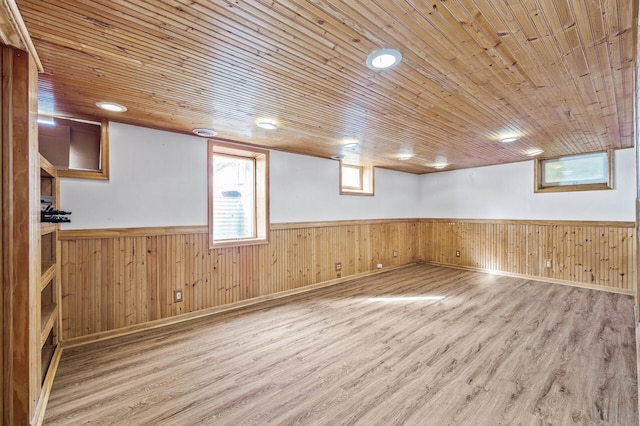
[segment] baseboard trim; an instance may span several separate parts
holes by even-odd
[[[414,262],[408,264],[369,271],[310,285],[295,289],[249,299],[233,303],[200,310],[167,318],[156,320],[108,331],[100,332],[61,341],[60,344],[64,349],[87,345],[91,343],[115,338],[131,334],[150,330],[201,318],[231,311],[254,307],[259,308],[262,303],[306,293],[311,291],[344,283],[361,278],[371,276],[390,271],[404,268],[417,264]]]
[[[31,424],[34,425],[39,426],[43,424],[46,409],[53,384],[62,355],[63,347],[59,344],[55,350],[42,386],[42,388],[36,406]]]
[[[620,294],[634,296],[634,290],[616,288],[612,287],[593,285],[577,282],[537,276],[499,271],[461,265],[456,265],[434,262],[417,262],[419,263],[437,266],[447,267],[457,269],[486,273],[508,277],[528,279],[538,281],[564,285],[594,290],[603,291]]]

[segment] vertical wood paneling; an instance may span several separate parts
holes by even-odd
[[[397,223],[357,224],[270,230],[270,244],[209,250],[205,233],[62,240],[63,338],[67,339],[128,326],[298,288],[375,269],[378,262],[386,267],[409,264],[417,261],[417,222],[402,221]],[[175,289],[183,290],[183,302],[173,303]],[[342,262],[342,271],[335,272],[335,262]],[[398,249],[398,257],[393,258],[393,249]]]
[[[443,264],[534,276],[628,291],[634,290],[635,229],[625,226],[514,221],[415,220],[392,222],[387,221],[277,228],[270,231],[270,243],[263,245],[209,249],[206,233],[161,234],[149,236],[126,235],[104,238],[62,239],[63,337],[69,339],[277,293],[374,270],[379,262],[385,267],[406,265],[419,260]],[[173,303],[175,289],[183,290],[183,302]],[[552,259],[552,268],[545,268],[545,259]],[[335,271],[335,262],[342,262],[342,271]],[[393,249],[398,250],[398,257],[393,257]]]
[[[635,228],[623,225],[617,226],[609,224],[558,224],[539,222],[490,223],[485,221],[423,220],[420,225],[420,258],[424,261],[448,265],[463,266],[566,281],[619,290],[630,291],[635,290],[635,268],[633,260],[636,255]],[[546,259],[552,259],[552,268],[545,268]],[[462,256],[455,258],[456,250],[460,250]]]

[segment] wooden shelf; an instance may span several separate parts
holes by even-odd
[[[48,336],[52,329],[56,321],[58,314],[57,306],[54,302],[53,304],[42,306],[41,309],[41,334],[40,347],[42,348],[46,341]]]
[[[57,177],[57,171],[55,167],[44,157],[40,154],[40,175],[46,177],[50,177],[54,178]]]
[[[54,277],[56,272],[56,262],[49,262],[42,265],[42,272],[40,280],[40,291],[42,291]]]
[[[46,344],[42,346],[41,355],[41,381],[44,381],[50,364],[53,358],[54,353],[58,345]]]
[[[52,223],[44,222],[46,223],[41,223],[40,228],[40,230],[41,236],[49,234],[57,231],[58,229],[58,224],[56,223]]]

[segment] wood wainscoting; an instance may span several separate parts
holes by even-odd
[[[136,329],[159,322],[267,299],[271,297],[309,289],[322,283],[333,283],[375,272],[379,263],[386,269],[422,261],[430,263],[530,277],[628,294],[635,291],[635,244],[633,223],[427,219],[401,219],[310,223],[271,224],[269,244],[209,250],[206,226],[61,231],[62,338],[68,346],[102,337],[115,330]],[[183,302],[174,302],[174,290],[183,291]],[[552,259],[552,268],[545,268],[545,259]],[[336,271],[336,262],[341,262],[341,271]]]
[[[519,276],[539,277],[547,281],[566,283],[634,295],[636,285],[636,251],[634,222],[595,222],[561,221],[499,220],[433,219],[421,219],[419,257],[426,262],[477,270],[492,271]],[[551,260],[551,267],[546,266],[546,260]]]
[[[418,245],[418,220],[379,220],[373,221],[283,224],[271,224],[269,244],[228,248],[210,249],[206,227],[154,228],[61,231],[62,340],[70,340],[220,306],[303,288],[315,284],[375,271],[380,262],[384,269],[415,263],[418,259],[415,249]],[[183,290],[183,302],[174,302],[174,290]],[[336,271],[336,262],[341,262],[341,271]]]

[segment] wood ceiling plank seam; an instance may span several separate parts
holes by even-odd
[[[344,74],[344,66],[342,69],[343,72],[341,73]],[[339,71],[339,70],[338,69],[338,71]]]
[[[126,73],[125,75],[122,75],[122,77],[126,77]]]
[[[578,28],[586,24],[578,20],[572,4],[561,0],[557,0],[553,2],[556,7],[556,11],[561,20],[570,21],[564,25],[561,31],[566,41],[566,48],[563,53],[573,62],[573,67],[570,67],[573,80],[577,82],[580,89],[582,105],[589,105],[598,102],[594,86],[589,91],[588,82],[585,82],[583,77],[590,74],[590,70],[586,59],[585,46],[579,33]]]
[[[566,81],[567,79],[572,83],[571,86],[572,89],[570,95],[567,91],[562,84],[555,83],[554,86],[556,93],[562,94],[561,98],[556,97],[558,100],[557,105],[566,105],[566,99],[571,95],[575,96],[578,91],[577,84],[571,78],[571,74],[564,74],[568,71],[568,67],[564,67],[564,72],[562,76],[558,76],[557,81],[558,82]],[[533,9],[529,11],[521,10],[523,15],[522,19],[531,19],[531,15],[538,16],[545,16],[544,12],[539,9]],[[562,114],[561,113],[560,117],[566,117],[570,120],[574,120],[577,118],[574,116],[570,116]],[[549,57],[549,60],[544,61],[547,63],[552,63],[553,59]],[[549,122],[553,122],[553,120],[549,120]],[[546,23],[549,21],[545,19]]]
[[[493,127],[492,129],[485,129],[485,131],[494,131]],[[474,97],[473,95],[472,97]]]
[[[313,136],[316,134],[312,132],[311,131],[310,135]],[[300,153],[304,153],[306,152],[302,152]],[[150,126],[153,127],[155,126]],[[442,139],[441,137],[440,139]]]
[[[502,37],[506,44],[515,43],[515,46],[511,50],[523,51],[526,56],[531,56],[529,59],[530,67],[535,70],[539,78],[545,80],[544,87],[537,87],[536,89],[546,93],[553,91],[557,92],[562,88],[556,83],[563,80],[564,75],[553,75],[548,62],[543,59],[543,51],[537,47],[539,43],[548,48],[548,37],[542,34],[532,18],[532,14],[537,17],[537,11],[526,14],[522,14],[523,19],[517,19],[513,10],[498,2],[491,2],[490,6],[495,11],[494,16],[488,21],[502,19],[504,24],[507,20],[505,17],[511,16],[513,21],[517,23],[517,27],[509,26],[509,30],[511,37]],[[556,104],[556,108],[567,102],[560,98],[560,102]],[[524,21],[529,24],[529,36],[525,28]],[[518,56],[520,61],[522,61],[522,56]],[[533,48],[524,48],[528,46]]]
[[[475,7],[475,2],[462,1],[461,7],[467,10],[467,19],[471,21],[473,20],[475,16],[484,16],[487,12],[478,8],[474,10],[470,10],[471,5]],[[541,107],[544,103],[539,95],[539,90],[536,83],[529,77],[529,81],[532,86],[533,91],[529,93],[530,97],[536,101],[534,105]],[[512,16],[514,21],[518,23],[520,32],[524,33],[524,29],[520,23],[522,20],[517,18],[517,17],[513,10],[508,9],[508,12],[501,16],[499,14],[496,18],[500,20],[486,19],[486,21],[497,22],[504,22],[502,16]],[[542,111],[542,116],[536,115],[535,119],[531,116],[530,122],[534,120],[536,121],[551,122],[551,115],[547,111],[548,107],[543,107],[538,112]],[[499,31],[494,25],[490,25],[490,31],[498,35]],[[547,130],[546,125],[544,127],[547,139],[551,137]],[[497,41],[506,47],[506,43],[502,43],[502,37]],[[518,45],[517,50],[522,50]]]
[[[506,47],[502,42],[495,27],[488,22],[482,10],[475,6],[475,1],[456,1],[460,5],[460,9],[465,10],[467,14],[467,19],[464,25],[465,30],[474,35],[478,43],[482,46],[484,51],[494,59],[507,73],[518,87],[527,82],[532,89],[538,86],[528,74],[524,70],[511,52]]]
[[[475,74],[480,74],[487,77],[480,77],[483,81],[483,83],[479,83],[475,82],[474,84],[481,84],[486,85],[488,81],[491,81],[490,75],[500,82],[504,80],[503,76],[496,74],[496,70],[492,69],[490,72],[486,72],[481,68],[476,68],[474,71]],[[403,23],[413,31],[417,38],[421,39],[423,38],[421,33],[418,29],[425,25],[424,24],[416,20],[416,25],[411,25],[405,21]],[[502,84],[493,84],[496,91],[502,91],[504,86],[505,88],[509,84],[504,83]],[[417,9],[412,10],[419,14],[424,19],[428,21],[424,13]],[[449,43],[455,44],[456,43],[449,37],[442,36]],[[466,39],[472,43],[464,43],[461,45],[473,44],[473,39],[469,38]],[[437,27],[433,26],[441,35],[443,33]],[[408,16],[412,14],[407,11],[402,12]],[[387,13],[393,15],[394,11],[387,11]],[[483,51],[481,49],[477,49],[478,53]],[[402,3],[407,7],[410,6],[406,3]],[[475,63],[479,63],[476,59]],[[465,62],[466,64],[470,62]]]
[[[633,76],[637,59],[637,52],[636,47],[638,40],[638,31],[637,20],[639,4],[638,1],[628,2],[618,2],[619,19],[625,19],[621,24],[622,29],[617,38],[622,38],[621,45],[621,55],[622,61],[619,72],[622,76],[623,83],[621,96],[626,96],[626,99],[633,99],[635,87]],[[622,114],[627,114],[623,116],[619,116],[619,120],[621,124],[621,136],[628,141],[622,145],[631,146],[634,144],[633,137],[634,128],[633,123],[633,107],[631,102],[625,103],[622,98],[618,98],[622,106]],[[626,119],[626,123],[622,121]]]
[[[616,104],[620,134],[620,145],[625,146],[623,133],[625,128],[633,126],[625,123],[623,114],[629,114],[632,109],[631,105],[627,106],[620,96],[624,96],[625,86],[633,87],[633,81],[625,82],[621,71],[623,68],[624,59],[623,46],[621,39],[627,33],[633,34],[632,28],[625,28],[620,19],[620,5],[626,5],[625,1],[619,2],[615,0],[611,0],[603,4],[603,11],[605,26],[605,30],[607,37],[607,44],[609,56],[609,62],[611,65],[611,73],[614,82],[613,87],[617,101]],[[634,91],[631,88],[629,92]],[[630,12],[628,17],[631,18]]]
[[[418,82],[418,84],[419,84],[419,83]]]
[[[615,143],[620,137],[620,131],[618,119],[614,110],[615,104],[615,91],[609,91],[605,80],[605,75],[609,75],[610,66],[606,40],[604,33],[604,23],[598,6],[597,10],[589,10],[589,5],[595,3],[583,1],[581,4],[588,10],[578,7],[574,8],[574,12],[579,21],[584,22],[586,14],[589,25],[590,32],[581,36],[582,41],[588,40],[587,44],[584,48],[588,59],[588,64],[595,64],[590,67],[590,79],[593,85],[598,102],[601,117],[604,121],[606,135],[608,140]],[[579,30],[584,30],[587,24],[579,26]],[[598,149],[603,149],[604,145],[600,144]],[[597,131],[593,123],[591,129]],[[604,49],[604,53],[599,51]]]
[[[536,117],[536,121],[540,121],[539,117]],[[492,2],[492,5],[495,5],[495,2]],[[512,32],[514,32],[513,29]]]
[[[568,18],[570,13],[567,8],[556,7],[556,14],[550,13],[545,13],[541,14],[542,18],[549,32],[550,36],[555,42],[554,47],[554,51],[567,76],[571,75],[570,67],[566,59],[565,50],[569,47],[562,48],[563,40],[558,34],[556,28],[560,27],[564,16],[564,21],[571,21],[565,25],[570,25],[574,20]],[[567,136],[571,141],[571,146],[579,146],[580,142],[578,138],[577,134],[571,134]],[[571,93],[577,93],[580,91],[579,84],[574,78],[568,78],[574,90]],[[572,110],[565,110],[566,114],[575,120],[576,117]],[[566,99],[567,94],[559,85],[558,90],[564,94]],[[589,125],[580,120],[580,128]],[[543,8],[539,0],[535,1],[539,8]],[[574,101],[570,105],[581,105]],[[558,81],[563,81],[563,79],[558,79]],[[578,129],[574,129],[574,133]],[[567,4],[561,3],[565,6]]]
[[[503,114],[501,109],[498,109],[492,108],[488,105],[485,104],[483,109],[487,110],[491,110],[494,114],[499,114],[497,115]],[[473,93],[474,92],[469,92],[469,95],[470,93],[472,99],[473,99],[477,104],[479,100],[477,94]],[[394,15],[392,12],[386,11],[385,11],[392,19]],[[496,87],[494,86],[493,90],[499,91],[503,88],[500,87]],[[493,127],[492,129],[484,129],[486,133],[486,131],[494,131]],[[481,87],[481,85],[475,84],[474,87],[476,88]]]
[[[449,2],[445,7],[449,10],[452,16],[456,16],[459,21],[464,22],[469,22],[473,21],[475,15],[481,14],[479,10],[477,10],[478,13],[472,15],[471,12],[465,10],[464,5],[458,5],[457,9],[453,8],[456,2]],[[528,117],[527,122],[535,122],[527,110],[523,116]],[[465,29],[473,38],[473,31],[469,31],[469,28],[465,27]],[[544,120],[549,120],[549,116],[545,113]],[[543,133],[547,133],[546,129],[543,126],[542,131]],[[537,98],[535,91],[532,95],[533,98]],[[497,35],[497,30],[494,29],[494,31]],[[483,41],[478,41],[479,45]],[[543,102],[538,101],[538,105]],[[535,104],[531,105],[535,107]],[[550,135],[547,135],[548,138]]]

